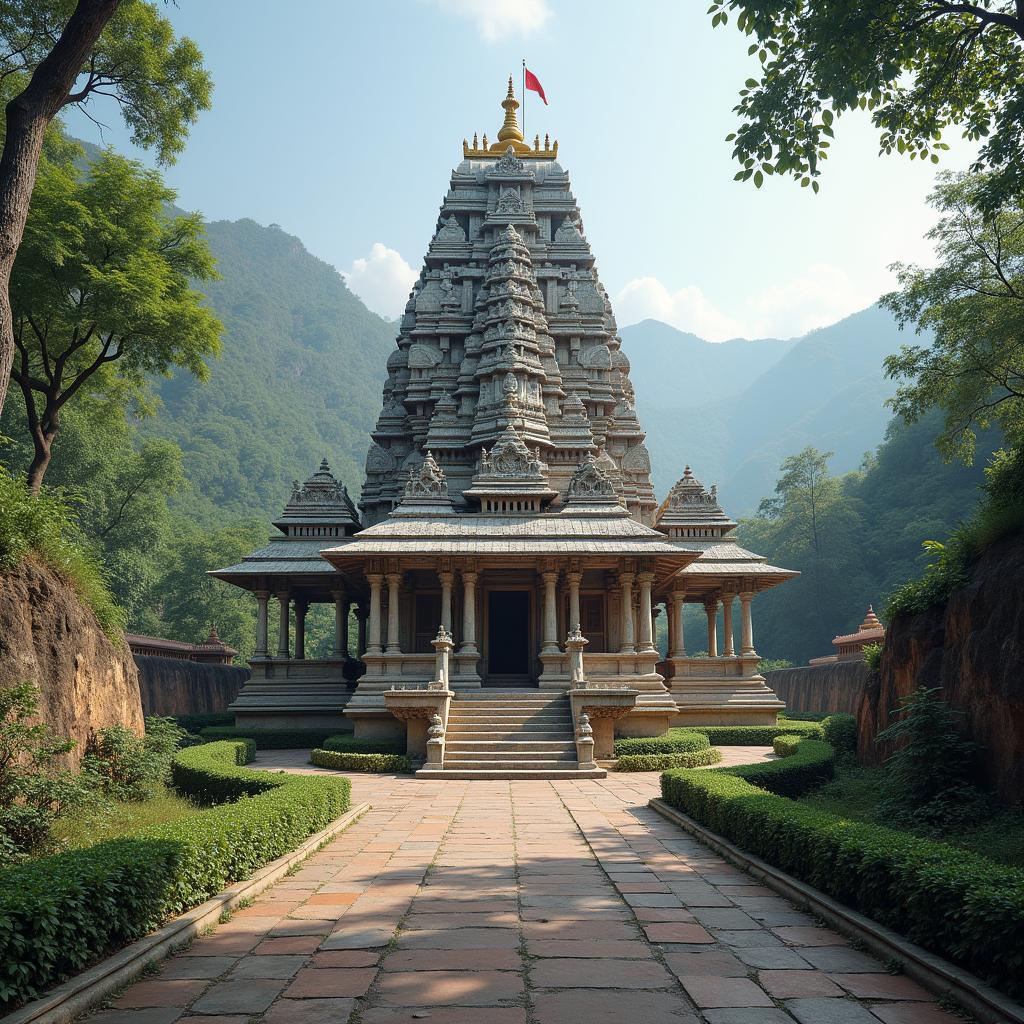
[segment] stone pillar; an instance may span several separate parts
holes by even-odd
[[[556,585],[560,574],[556,571],[545,571],[542,575],[544,586],[543,631],[541,655],[553,655],[561,653],[558,643],[557,630]]]
[[[349,657],[348,625],[351,603],[344,589],[338,589],[333,592],[335,611],[335,630],[333,651],[334,657]]]
[[[448,633],[452,631],[452,599],[453,573],[449,571],[440,571],[438,575],[441,586],[441,624]]]
[[[463,589],[463,613],[462,642],[459,649],[459,654],[478,654],[476,643],[476,620],[475,616],[476,606],[475,588],[478,578],[478,573],[474,571],[462,571]]]
[[[305,619],[308,606],[306,600],[296,599],[295,604],[295,660],[305,660]]]
[[[707,644],[709,657],[718,657],[717,632],[717,620],[718,602],[717,598],[711,598],[705,602],[705,607],[707,618]]]
[[[279,603],[279,633],[277,653],[276,658],[281,659],[289,659],[289,591],[281,591],[276,595]]]
[[[401,582],[401,573],[389,573],[387,577],[388,585],[388,617],[386,654],[397,654],[401,653],[399,633],[399,594]]]
[[[619,574],[621,593],[622,621],[622,634],[620,649],[620,654],[635,654],[633,622],[633,595],[632,588],[634,573],[625,572]]]
[[[723,594],[723,618],[724,648],[723,653],[725,657],[731,657],[735,656],[734,645],[733,614],[734,594]]]
[[[575,571],[566,573],[569,587],[569,616],[568,631],[578,630],[581,625],[580,596],[580,586],[582,578],[582,572]]]
[[[753,642],[752,629],[751,604],[754,594],[750,592],[744,592],[739,595],[741,604],[742,620],[741,645],[741,654],[744,656],[756,654]]]
[[[428,689],[448,689],[449,683],[449,660],[453,645],[451,635],[443,625],[439,628],[436,638],[431,642],[435,650],[435,679],[428,685]]]
[[[654,574],[650,572],[641,572],[637,577],[640,589],[639,616],[639,651],[646,653],[656,650],[653,640],[653,615],[651,590],[654,578]]]
[[[378,655],[382,653],[381,634],[381,594],[383,577],[378,574],[367,575],[370,588],[370,601],[368,631],[368,644],[364,650],[369,654]]]
[[[366,653],[367,647],[367,622],[369,615],[368,609],[364,605],[359,605],[356,612],[357,622],[357,656],[361,658]]]
[[[686,656],[684,628],[684,611],[685,607],[684,594],[675,591],[670,598],[670,614],[673,625],[673,634],[672,645],[670,649],[670,657],[681,658]]]
[[[268,643],[268,610],[269,592],[265,590],[257,590],[255,594],[258,604],[256,632],[256,648],[254,652],[254,658],[269,658]]]

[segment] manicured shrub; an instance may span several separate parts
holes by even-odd
[[[404,755],[407,745],[401,740],[389,740],[382,738],[356,738],[349,734],[335,734],[327,737],[320,746],[322,750],[346,753],[389,754]]]
[[[796,797],[831,780],[835,773],[835,753],[830,745],[821,741],[797,737],[796,749],[793,754],[782,759],[719,769],[718,771],[735,775],[744,779],[754,785],[780,795]]]
[[[180,727],[191,733],[199,733],[203,728],[212,727],[234,727],[235,717],[233,711],[220,711],[204,713],[180,715],[174,717]]]
[[[340,752],[327,749],[313,749],[310,756],[311,763],[317,766],[344,771],[392,773],[412,771],[411,759],[404,755],[381,753]]]
[[[252,745],[235,740],[185,749],[175,756],[172,769],[176,786],[195,800],[242,798],[233,803],[209,808],[170,823],[143,828],[132,836],[21,865],[0,873],[0,1003],[6,1008],[25,1002],[104,955],[152,930],[170,917],[200,903],[293,848],[346,811],[351,804],[348,779],[255,772],[238,767],[252,756]]]
[[[715,726],[688,726],[686,729],[704,734],[713,746],[739,745],[771,746],[776,736],[783,735],[797,735],[821,740],[824,736],[822,724],[817,722],[781,719],[776,725],[764,726],[747,726],[737,725]]]
[[[330,729],[262,729],[231,726],[227,727],[205,727],[200,730],[200,734],[205,741],[232,740],[250,738],[254,740],[257,750],[292,749],[310,749],[322,746],[325,740],[333,734]]]
[[[692,768],[714,764],[721,760],[721,753],[717,749],[709,748],[687,752],[647,754],[626,754],[617,759],[615,767],[617,771],[633,772],[642,771],[661,771],[672,768]]]
[[[1013,997],[1024,995],[1024,872],[1002,866],[962,850],[880,826],[851,821],[767,792],[734,768],[707,771],[675,770],[662,775],[662,791],[665,801],[746,850],[898,932],[935,953],[955,961]],[[783,771],[803,753],[804,741],[793,758],[770,763]]]
[[[647,755],[695,752],[710,749],[710,742],[705,734],[682,729],[671,729],[665,734],[655,737],[621,738],[614,741],[614,752],[617,757],[625,755]]]
[[[799,743],[803,740],[800,736],[787,735],[775,737],[773,744],[773,749],[775,754],[783,758],[791,756],[795,754]]]
[[[853,715],[842,713],[831,714],[823,723],[824,738],[836,751],[837,758],[841,761],[851,761],[856,759],[857,739],[857,720]]]

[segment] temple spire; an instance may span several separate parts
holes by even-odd
[[[463,139],[463,155],[467,158],[499,158],[511,147],[518,158],[550,160],[558,159],[558,141],[551,142],[546,134],[543,148],[540,144],[539,135],[533,146],[526,142],[518,119],[517,112],[521,105],[515,94],[512,76],[509,76],[507,92],[501,105],[505,112],[503,124],[493,142],[488,143],[487,134],[483,135],[480,143],[475,133],[472,145]]]
[[[519,125],[516,112],[520,105],[515,96],[512,76],[509,76],[507,94],[501,105],[505,111],[504,123],[497,136],[498,140],[503,143],[512,142],[523,142],[523,135]]]

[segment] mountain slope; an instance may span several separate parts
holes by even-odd
[[[159,386],[163,409],[143,427],[148,434],[175,439],[185,451],[185,465],[195,492],[186,499],[207,520],[215,509],[267,518],[280,512],[295,479],[305,479],[325,455],[357,499],[368,436],[377,416],[386,359],[394,343],[394,326],[365,308],[333,268],[311,255],[298,240],[276,226],[264,227],[251,220],[213,222],[206,227],[221,279],[205,286],[210,304],[225,325],[222,357],[211,365],[211,379],[204,385],[183,373]]]

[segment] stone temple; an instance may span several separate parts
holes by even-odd
[[[388,363],[381,414],[371,435],[359,511],[325,463],[292,496],[268,545],[213,576],[255,592],[258,604],[257,642],[250,680],[232,706],[239,725],[353,728],[356,736],[404,737],[426,774],[498,777],[600,773],[595,762],[611,757],[612,736],[654,736],[677,724],[768,724],[783,706],[758,674],[750,608],[755,594],[796,575],[740,547],[713,486],[709,491],[687,469],[660,504],[655,495],[629,368],[557,143],[523,140],[511,80],[497,141],[465,143]],[[335,641],[327,657],[306,658],[305,617],[312,602],[335,607]],[[684,607],[699,604],[707,619],[698,636],[684,635]],[[277,643],[271,645],[268,617],[271,597],[278,604]],[[656,617],[663,608],[668,645],[659,653]],[[357,642],[349,642],[352,612],[358,617]]]

